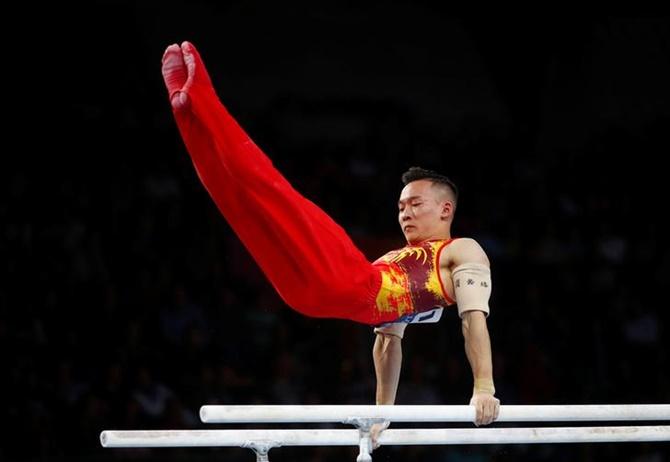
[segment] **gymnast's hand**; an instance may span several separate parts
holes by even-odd
[[[373,450],[379,448],[380,445],[378,439],[382,432],[389,427],[391,421],[385,421],[381,423],[376,423],[372,425],[370,431],[371,444]]]
[[[475,406],[476,412],[475,425],[487,425],[497,419],[499,413],[500,405],[499,399],[495,398],[493,394],[485,392],[475,392],[471,398],[470,405]]]
[[[202,85],[211,90],[211,80],[196,48],[189,42],[185,41],[181,45],[173,44],[167,47],[162,58],[162,73],[172,106],[176,110],[187,107],[189,98],[189,92],[194,85]]]

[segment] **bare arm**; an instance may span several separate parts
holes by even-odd
[[[463,314],[462,327],[465,343],[465,351],[472,370],[474,381],[473,394],[470,403],[476,407],[476,417],[475,424],[480,425],[487,425],[497,418],[499,410],[499,400],[494,397],[495,391],[493,382],[491,345],[485,317],[483,311],[469,311]]]
[[[492,370],[491,345],[485,316],[483,312],[479,311],[469,311],[463,314],[462,323],[462,330],[465,342],[465,349],[467,357],[472,369],[474,379],[486,381],[493,383]]]
[[[376,374],[377,383],[376,390],[376,404],[394,404],[398,386],[402,359],[402,349],[401,340],[398,336],[377,333],[375,343],[373,349],[373,356]]]
[[[381,333],[377,333],[373,350],[373,356],[377,381],[376,392],[376,405],[390,405],[394,404],[398,387],[402,360],[402,349],[401,338],[395,335]],[[388,427],[390,422],[386,421],[387,422],[374,424],[370,431],[373,449],[379,447],[378,440],[380,433]]]

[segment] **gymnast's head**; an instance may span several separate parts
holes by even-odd
[[[416,167],[412,167],[401,176],[404,187],[401,192],[398,204],[399,213],[398,218],[402,231],[408,243],[413,244],[432,239],[447,239],[451,237],[450,230],[458,199],[458,190],[455,184],[449,178],[434,171]]]

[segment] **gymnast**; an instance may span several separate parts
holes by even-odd
[[[231,116],[218,98],[199,54],[190,42],[168,45],[162,60],[162,72],[176,122],[199,178],[225,218],[286,304],[302,314],[313,317],[346,319],[373,326],[376,336],[373,353],[377,381],[376,404],[394,404],[399,380],[402,355],[401,340],[407,324],[438,321],[444,308],[456,304],[461,320],[466,354],[472,370],[474,386],[470,404],[476,408],[475,425],[486,425],[497,419],[500,403],[495,396],[490,339],[487,326],[491,288],[490,264],[486,254],[479,244],[471,238],[451,238],[451,227],[458,201],[458,188],[449,178],[434,171],[413,166],[401,176],[404,184],[398,202],[398,221],[407,242],[405,247],[391,251],[371,263],[355,245],[345,231],[315,204],[297,192]],[[372,436],[376,448],[378,435],[389,423],[380,423],[373,427]]]

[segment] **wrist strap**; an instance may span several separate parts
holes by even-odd
[[[494,384],[492,379],[480,379],[476,378],[474,381],[473,393],[489,393],[493,395],[495,394],[495,389]]]

